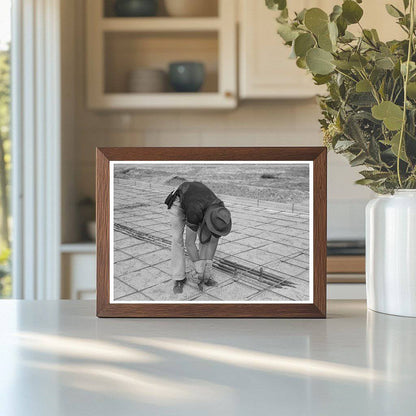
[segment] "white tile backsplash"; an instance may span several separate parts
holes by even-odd
[[[154,111],[115,113],[96,113],[86,110],[78,110],[82,115],[76,122],[76,140],[78,150],[75,163],[79,166],[76,172],[79,198],[86,195],[93,196],[95,191],[94,172],[96,146],[285,146],[310,146],[321,145],[322,138],[318,122],[319,109],[314,100],[287,100],[289,101],[249,102],[232,111]],[[328,238],[362,238],[364,234],[364,207],[373,194],[365,187],[355,185],[354,181],[359,178],[358,169],[352,169],[343,157],[330,153],[328,159]]]
[[[328,202],[328,231],[327,236],[328,240],[335,240],[346,239],[357,240],[364,239],[365,235],[365,207],[369,199],[362,199],[338,200],[330,199]]]

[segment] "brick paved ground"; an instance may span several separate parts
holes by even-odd
[[[220,285],[200,292],[195,283],[188,280],[181,295],[175,295],[172,290],[173,285],[170,275],[170,233],[169,218],[164,200],[172,188],[161,185],[153,185],[133,179],[114,179],[114,301],[184,301],[307,301],[309,297],[309,219],[307,204],[283,204],[222,195],[218,195],[231,211],[233,220],[233,230],[228,236],[221,238],[214,262],[215,278]]]

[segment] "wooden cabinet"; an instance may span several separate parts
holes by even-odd
[[[242,99],[255,99],[268,98],[273,99],[296,98],[308,98],[323,92],[324,88],[315,86],[310,75],[304,70],[299,69],[293,59],[289,59],[290,50],[276,33],[277,27],[275,18],[279,13],[267,9],[263,1],[251,0],[239,0],[239,94]],[[390,15],[389,16],[383,4],[375,1],[368,1],[361,4],[364,10],[364,14],[361,24],[367,28],[376,28],[382,41],[396,38],[403,38],[403,33]],[[334,4],[340,4],[340,1],[332,0],[291,0],[288,4],[290,12],[299,11],[304,8],[319,7],[327,12],[331,11]],[[402,0],[395,0],[390,3],[396,4],[402,10]],[[358,24],[348,28],[354,32],[359,31]]]
[[[87,0],[87,106],[92,109],[187,108],[234,108],[237,103],[237,77],[236,58],[237,54],[236,33],[236,9],[234,0],[206,0],[218,2],[218,16],[181,18],[165,16],[131,18],[117,17],[109,12],[108,1],[98,0]],[[167,71],[170,63],[175,61],[198,61],[204,64],[207,75],[202,91],[193,93],[178,93],[168,90],[158,93],[131,93],[126,87],[129,73],[139,68],[161,69]]]
[[[111,11],[112,0],[87,0],[87,95],[88,107],[94,109],[187,108],[198,109],[233,108],[237,106],[237,99],[262,99],[309,98],[325,91],[323,87],[314,86],[311,75],[297,67],[294,59],[289,59],[290,50],[276,33],[277,26],[275,19],[278,12],[268,10],[263,0],[206,0],[219,2],[217,16],[187,18],[169,17],[165,15],[149,18],[116,18]],[[193,60],[204,62],[207,72],[207,78],[201,93],[179,93],[169,92],[153,94],[128,93],[126,89],[126,80],[130,71],[143,67],[166,69],[170,61]],[[376,27],[382,40],[404,37],[392,17],[388,15],[383,4],[374,1],[361,3],[365,11],[362,23],[364,27]],[[339,4],[338,0],[291,0],[289,4],[290,12],[299,11],[304,8],[320,7],[330,13],[334,4]],[[238,45],[239,65],[237,69],[237,19],[239,22]],[[402,0],[393,0],[392,3],[402,7]],[[360,28],[356,25],[349,28],[353,31]],[[239,92],[237,92],[237,73],[239,80]]]
[[[327,283],[365,283],[365,256],[350,256],[343,255],[339,256],[328,256],[327,261]]]
[[[76,243],[74,244],[65,244],[61,245],[61,267],[62,265],[61,275],[62,285],[61,298],[65,299],[80,300],[84,300],[95,299],[96,285],[96,266],[95,243]]]
[[[290,49],[284,45],[281,39],[276,32],[277,27],[275,18],[279,13],[266,8],[264,1],[254,0],[239,0],[239,92],[241,98],[308,98],[316,95],[319,90],[314,84],[310,75],[296,66],[295,60],[289,59]],[[321,2],[307,0],[293,0],[288,3],[291,10],[299,10]]]

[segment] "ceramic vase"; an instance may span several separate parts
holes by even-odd
[[[379,312],[401,316],[416,317],[416,190],[398,190],[392,195],[378,197],[370,201],[366,208],[366,276],[367,304],[369,309]]]

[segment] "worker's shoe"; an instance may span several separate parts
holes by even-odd
[[[209,287],[217,286],[219,284],[214,280],[213,275],[213,264],[212,260],[207,260],[206,263],[204,273],[204,284]]]
[[[197,285],[199,289],[202,292],[203,291],[204,277],[203,275],[199,275],[198,280],[198,281]]]
[[[186,279],[185,277],[183,280],[176,280],[174,284],[173,290],[174,294],[181,294],[183,291],[183,286],[185,285]]]
[[[192,269],[186,273],[186,276],[189,281],[198,284],[201,279],[200,278],[201,274],[200,276],[194,269]]]
[[[216,281],[212,278],[209,279],[205,281],[204,282],[205,285],[209,287],[213,287],[218,285],[217,281]]]

